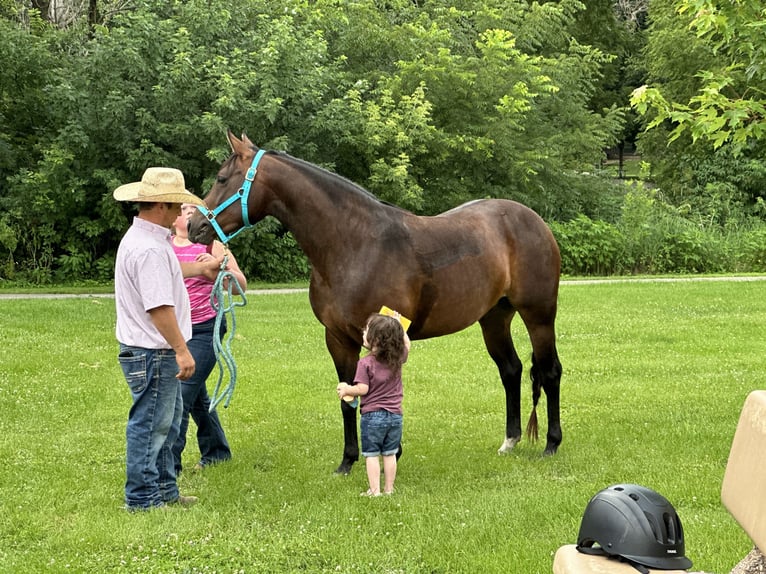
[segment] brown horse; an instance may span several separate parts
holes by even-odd
[[[208,244],[217,236],[224,242],[269,214],[277,219],[292,233],[311,264],[309,299],[314,314],[325,328],[325,340],[340,381],[352,382],[361,349],[363,328],[369,315],[386,305],[412,320],[408,333],[413,340],[449,335],[479,321],[487,351],[498,367],[506,397],[506,435],[498,453],[508,453],[522,437],[520,403],[522,365],[512,342],[510,324],[517,311],[522,318],[533,346],[531,373],[534,405],[527,427],[527,436],[537,438],[536,407],[542,388],[547,396],[548,433],[544,454],[554,454],[562,439],[559,410],[561,368],[554,339],[560,269],[560,254],[556,241],[546,224],[535,212],[513,201],[494,199],[473,201],[436,216],[419,216],[381,201],[349,180],[286,154],[259,150],[244,134],[240,141],[230,131],[228,137],[233,153],[223,164],[202,209],[190,220],[189,239]],[[340,400],[345,441],[342,461],[336,472],[348,473],[359,455],[356,410]]]

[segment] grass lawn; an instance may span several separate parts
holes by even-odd
[[[504,429],[503,391],[493,364],[484,351],[478,325],[450,337],[415,342],[405,370],[405,434],[395,496],[370,499],[358,496],[367,484],[362,461],[348,477],[332,474],[342,455],[342,427],[333,366],[323,344],[323,330],[311,313],[306,293],[251,295],[247,307],[237,309],[237,337],[233,346],[240,377],[230,406],[220,413],[235,455],[230,463],[180,476],[181,492],[201,497],[196,508],[133,514],[123,511],[125,423],[131,400],[116,359],[113,300],[106,298],[0,300],[0,572],[280,573],[285,572],[400,573],[549,573],[556,548],[575,541],[582,512],[593,493],[615,482],[635,482],[657,490],[675,505],[686,531],[686,552],[697,570],[726,574],[751,548],[751,543],[720,503],[721,480],[740,410],[749,391],[765,387],[766,282],[702,281],[561,285],[557,342],[564,370],[562,385],[563,443],[555,457],[541,458],[544,443],[521,442],[509,456],[497,456]],[[531,351],[520,320],[512,328],[523,360]],[[196,443],[191,435],[184,462],[187,469],[197,461]],[[522,393],[524,417],[530,410],[530,384],[525,374]],[[545,433],[545,397],[538,410]]]

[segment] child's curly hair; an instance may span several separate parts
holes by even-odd
[[[392,369],[396,369],[402,365],[405,353],[404,334],[403,328],[397,319],[389,316],[374,313],[367,320],[367,341],[370,347],[370,352],[380,361]]]

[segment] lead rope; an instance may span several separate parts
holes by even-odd
[[[219,273],[210,295],[210,304],[216,312],[216,317],[213,340],[213,345],[219,370],[219,377],[211,399],[209,412],[213,411],[221,401],[225,399],[224,408],[228,407],[236,385],[237,367],[231,351],[231,344],[236,332],[236,324],[235,307],[247,305],[246,296],[234,274],[226,270],[229,256],[225,254]],[[230,316],[230,327],[222,339],[220,332],[221,323],[225,320],[227,312]],[[224,377],[224,373],[228,369],[229,376],[228,384],[224,390],[220,391]],[[235,287],[242,300],[236,301],[233,294]],[[228,277],[228,282],[225,288],[224,283]]]

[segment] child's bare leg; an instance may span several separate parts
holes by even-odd
[[[397,469],[397,464],[396,455],[391,455],[383,456],[383,464],[385,484],[384,491],[387,495],[393,493]]]
[[[380,494],[380,464],[378,456],[371,456],[369,457],[365,457],[366,468],[369,485],[369,488],[372,494]]]

